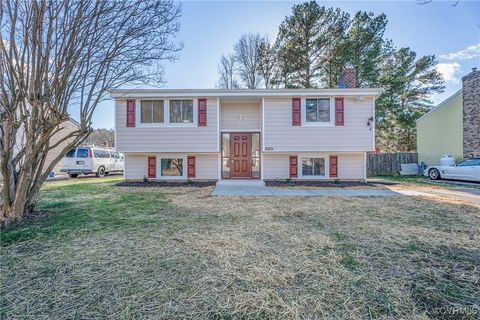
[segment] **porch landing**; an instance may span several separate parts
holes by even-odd
[[[399,196],[399,193],[389,190],[359,189],[324,189],[326,190],[319,189],[315,190],[274,188],[275,187],[266,187],[262,180],[220,180],[211,194],[213,196],[317,196],[340,197],[391,196]]]

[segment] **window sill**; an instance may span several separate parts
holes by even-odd
[[[327,179],[328,177],[324,175],[322,176],[299,176],[299,179],[310,180],[320,180]]]
[[[165,126],[168,127],[197,127],[199,126],[194,123],[169,123],[169,124]]]
[[[326,123],[320,122],[307,122],[309,123],[304,123],[300,126],[305,127],[331,127],[335,126],[334,123],[330,122],[324,122]]]
[[[161,176],[156,179],[158,180],[185,180],[188,178],[185,176]]]
[[[146,124],[140,123],[135,127],[140,128],[195,128],[199,126],[195,124]]]

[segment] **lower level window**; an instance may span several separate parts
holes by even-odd
[[[183,159],[179,158],[173,158],[171,159],[161,159],[161,175],[164,176],[183,176]]]
[[[305,176],[325,176],[325,159],[323,158],[302,158],[302,175]]]

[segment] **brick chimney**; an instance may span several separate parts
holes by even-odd
[[[343,72],[340,77],[338,87],[341,88],[355,88],[357,87],[356,78],[356,69],[353,67],[345,67]]]
[[[473,68],[471,73],[462,78],[463,90],[463,148],[464,158],[480,157],[480,72],[477,68]]]

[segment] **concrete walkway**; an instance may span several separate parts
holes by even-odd
[[[315,190],[311,189],[297,189],[275,188],[260,186],[234,185],[217,185],[211,195],[216,196],[317,196],[340,197],[346,197],[391,196],[399,196],[399,193],[389,190],[361,189],[331,189],[323,190],[319,189]]]

